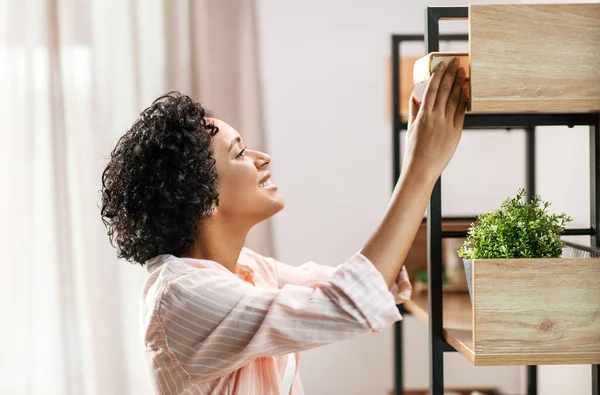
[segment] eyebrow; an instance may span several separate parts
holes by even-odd
[[[235,138],[231,141],[231,142],[229,146],[228,152],[230,152],[233,146],[237,143],[241,142],[241,138],[239,136]]]

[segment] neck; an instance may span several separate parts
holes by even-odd
[[[247,226],[240,226],[239,221],[228,221],[224,218],[219,216],[210,216],[202,219],[197,228],[197,234],[195,242],[182,256],[203,260],[211,260],[217,262],[225,267],[233,273],[237,273],[237,262],[246,240],[247,235],[251,227]]]

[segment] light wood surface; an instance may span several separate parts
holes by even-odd
[[[469,53],[465,52],[432,52],[417,60],[414,65],[413,72],[413,83],[416,85],[424,82],[428,82],[434,70],[441,61],[443,61],[447,64],[449,64],[455,56],[458,60],[458,64],[457,67],[463,67],[466,74],[464,79],[468,80],[470,77],[469,73],[470,71],[469,63],[470,65]]]
[[[527,4],[471,5],[469,12],[469,27],[471,62],[471,110],[478,112],[577,112],[600,111],[600,3],[585,4]]]
[[[444,307],[444,338],[450,344],[461,354],[468,359],[471,363],[475,364],[475,356],[473,351],[472,330],[472,314],[471,303],[468,293],[445,293],[443,301]],[[418,319],[427,325],[429,324],[428,303],[427,294],[415,295],[410,301],[404,304],[405,309],[409,311]]]
[[[500,260],[477,260],[473,261],[474,334],[475,354],[547,354],[548,359],[563,354],[596,354],[596,363],[600,363],[600,258],[584,259],[522,259]]]
[[[552,364],[600,364],[600,259],[492,260],[474,261],[474,306],[466,293],[444,293],[444,339],[473,364],[477,366]],[[428,313],[427,294],[416,295],[403,306],[418,319],[428,325]]]

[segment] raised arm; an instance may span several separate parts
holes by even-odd
[[[334,266],[319,264],[312,261],[307,262],[299,266],[293,266],[279,261],[271,257],[266,257],[255,252],[247,248],[243,248],[240,259],[243,263],[246,259],[262,267],[263,273],[266,275],[273,274],[277,283],[280,288],[286,285],[297,285],[312,286],[320,282],[327,281],[331,278],[335,271],[340,265]],[[390,288],[390,290],[397,304],[402,303],[410,299],[412,288],[405,268],[403,268]]]
[[[339,265],[333,266],[320,264],[310,261],[298,266],[294,266],[283,263],[271,257],[267,257],[259,254],[250,249],[244,247],[239,260],[244,263],[246,259],[261,266],[264,273],[272,274],[276,277],[274,279],[280,288],[286,285],[300,285],[311,286],[319,282],[329,280]]]
[[[188,374],[199,380],[208,380],[232,372],[256,358],[263,356],[282,355],[309,349],[336,341],[347,339],[361,333],[380,331],[401,318],[383,278],[370,261],[358,253],[337,268],[330,278],[311,287],[294,285],[286,285],[277,290],[253,286],[231,273],[213,268],[206,268],[184,272],[158,287],[162,293],[157,304],[157,316],[166,338],[151,338],[150,342],[166,342],[181,368]]]
[[[371,260],[375,266],[382,274],[389,287],[393,284],[399,273],[424,215],[435,182],[449,162],[458,145],[462,132],[466,108],[466,96],[462,88],[464,84],[465,74],[463,69],[457,70],[456,62],[452,62],[447,68],[439,67],[435,70],[427,88],[423,102],[417,114],[416,104],[411,99],[411,114],[414,120],[409,127],[407,135],[407,145],[403,171],[396,185],[387,211],[380,225],[361,250],[362,254]]]

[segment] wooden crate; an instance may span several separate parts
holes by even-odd
[[[586,4],[527,4],[471,5],[469,9],[469,38],[471,61],[471,110],[475,112],[494,113],[521,112],[600,112],[600,3]]]
[[[559,113],[600,112],[600,39],[600,3],[582,4],[523,4],[473,5],[469,6],[470,88],[469,111],[479,113]],[[420,57],[401,57],[400,62],[401,99],[400,108],[401,118],[405,123],[408,118],[408,99],[413,89],[412,72],[414,62]],[[391,75],[388,57],[388,83]]]
[[[467,294],[443,293],[443,338],[475,366],[575,364],[600,364],[600,258],[576,259],[474,260],[473,265],[473,304]],[[427,294],[415,295],[404,307],[425,324],[429,322]]]
[[[519,364],[520,359],[541,364],[600,363],[600,258],[582,259],[517,259],[473,260],[473,347],[478,359],[483,365],[488,358],[498,364],[504,360],[508,364]]]

